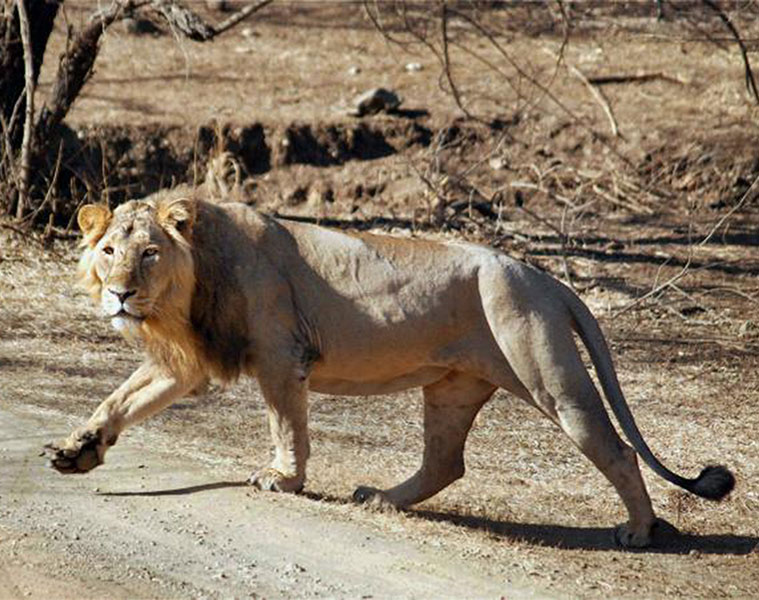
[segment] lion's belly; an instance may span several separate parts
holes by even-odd
[[[344,395],[365,395],[384,394],[427,385],[439,380],[447,374],[450,369],[443,367],[423,367],[408,373],[383,377],[374,379],[351,379],[320,375],[318,366],[312,373],[309,382],[309,389],[320,393]]]

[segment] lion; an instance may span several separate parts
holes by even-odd
[[[78,275],[111,324],[128,339],[140,340],[146,350],[144,363],[94,411],[89,420],[61,443],[48,445],[51,465],[61,473],[84,473],[103,463],[105,454],[125,429],[158,412],[211,379],[229,383],[244,374],[257,377],[267,408],[274,453],[270,465],[254,472],[248,482],[263,490],[298,492],[304,487],[309,449],[307,392],[343,395],[374,395],[421,387],[424,400],[424,449],[421,467],[408,480],[386,490],[360,486],[353,495],[357,502],[403,509],[427,499],[464,475],[464,445],[476,414],[499,387],[523,399],[556,423],[613,485],[627,509],[629,520],[615,530],[618,543],[629,548],[650,545],[656,518],[637,464],[637,454],[662,478],[701,497],[720,501],[734,488],[734,475],[724,466],[708,466],[695,478],[684,478],[665,467],[648,448],[625,401],[601,327],[583,302],[568,288],[544,272],[490,248],[456,241],[435,241],[345,232],[268,216],[240,203],[217,203],[197,188],[166,191],[122,204],[112,212],[103,205],[84,205],[77,215],[84,240]],[[608,402],[632,448],[619,438],[577,349],[575,333],[587,349]]]

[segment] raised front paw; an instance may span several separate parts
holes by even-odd
[[[48,457],[50,465],[59,472],[64,474],[85,473],[102,464],[106,446],[101,442],[101,435],[99,431],[79,430],[73,433],[64,441],[59,444],[55,443],[49,443],[44,446],[45,453]]]
[[[273,467],[268,467],[259,470],[250,476],[248,483],[256,487],[261,490],[270,491],[298,493],[303,490],[305,477],[301,476],[288,477]]]

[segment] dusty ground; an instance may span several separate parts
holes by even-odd
[[[291,5],[252,24],[250,36],[237,32],[204,47],[166,37],[133,37],[116,29],[106,38],[95,75],[68,123],[104,141],[104,164],[70,161],[78,181],[106,188],[113,199],[177,178],[192,179],[194,148],[210,143],[198,131],[212,119],[231,124],[227,139],[259,140],[252,154],[239,146],[228,148],[242,164],[249,201],[282,214],[409,235],[468,237],[502,248],[570,280],[599,317],[610,339],[626,395],[651,446],[671,468],[690,475],[710,461],[726,462],[737,474],[738,486],[727,502],[717,505],[692,498],[664,484],[644,467],[656,511],[682,531],[646,552],[625,553],[612,546],[611,529],[625,514],[611,488],[542,417],[510,396],[499,395],[484,409],[468,441],[466,478],[406,514],[375,514],[348,502],[356,484],[391,485],[414,471],[421,453],[420,402],[416,392],[378,398],[314,397],[312,406],[313,456],[305,495],[294,498],[259,494],[238,484],[269,456],[262,401],[254,383],[248,381],[181,402],[122,438],[104,466],[84,478],[65,478],[45,469],[39,447],[81,421],[139,362],[139,351],[124,344],[72,286],[76,252],[71,242],[56,241],[51,249],[0,228],[0,527],[0,597],[157,597],[305,596],[324,597],[759,597],[759,459],[757,393],[759,386],[759,216],[754,195],[737,205],[758,172],[756,109],[745,97],[738,54],[713,23],[695,32],[678,21],[657,23],[644,14],[623,21],[604,14],[574,37],[564,55],[585,75],[664,74],[643,83],[601,86],[622,135],[613,139],[607,115],[578,77],[563,69],[552,77],[561,35],[541,30],[537,16],[520,34],[519,13],[507,13],[514,26],[505,43],[557,95],[575,118],[533,90],[532,103],[504,92],[507,107],[468,105],[512,122],[493,128],[465,123],[440,88],[435,60],[416,46],[405,51],[387,44],[355,13],[322,19]],[[357,120],[339,111],[355,93],[377,84],[398,88],[410,113]],[[473,100],[509,88],[494,75],[456,53],[457,68]],[[473,188],[484,197],[491,216],[471,208]],[[261,139],[234,131],[260,125]],[[409,61],[421,62],[423,71],[406,72]],[[83,14],[74,4],[69,15],[74,22]],[[451,202],[436,215],[439,196]]]

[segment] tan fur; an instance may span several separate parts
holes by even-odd
[[[422,386],[425,400],[425,448],[422,466],[412,478],[388,490],[359,487],[356,500],[403,507],[425,500],[464,474],[463,444],[476,414],[500,387],[528,401],[562,428],[617,489],[628,510],[630,522],[620,530],[619,539],[624,545],[647,545],[655,517],[632,450],[617,436],[574,343],[576,331],[588,348],[607,397],[623,429],[639,453],[662,476],[699,494],[721,497],[732,487],[710,475],[695,483],[668,472],[648,450],[626,406],[601,329],[586,307],[572,292],[547,275],[491,250],[470,244],[433,242],[340,232],[269,218],[239,204],[215,204],[196,198],[200,191],[181,189],[126,203],[112,213],[103,207],[84,207],[78,219],[84,234],[84,252],[78,269],[84,286],[125,336],[141,340],[148,354],[144,365],[104,402],[86,424],[54,449],[53,466],[63,472],[85,472],[100,462],[123,429],[151,415],[211,378],[231,381],[243,373],[257,377],[267,404],[275,455],[270,466],[254,473],[250,482],[266,490],[297,491],[304,485],[308,455],[307,391],[335,394],[378,394]]]

